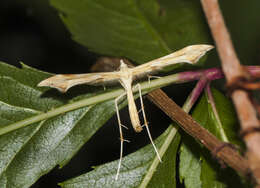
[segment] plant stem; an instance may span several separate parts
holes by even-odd
[[[205,77],[202,77],[197,83],[195,87],[188,97],[183,106],[183,110],[188,113],[197,100],[200,95],[205,87],[208,81],[209,80]]]
[[[179,123],[182,128],[189,134],[200,141],[204,145],[211,151],[212,151],[216,148],[220,147],[223,143],[193,120],[191,116],[190,116],[185,112],[176,104],[172,100],[167,97],[167,95],[160,90],[156,90],[148,94],[149,98],[157,105],[167,114],[175,121]],[[221,70],[217,68],[212,68],[207,70],[191,71],[185,72],[163,77],[159,79],[153,80],[149,82],[144,82],[140,84],[144,94],[154,89],[174,83],[181,83],[188,82],[201,79],[201,80],[195,88],[191,95],[187,100],[186,104],[190,107],[184,107],[185,111],[189,111],[194,103],[195,99],[198,98],[200,92],[203,87],[205,80],[213,80],[218,79],[223,77]],[[45,120],[64,113],[83,107],[96,104],[102,102],[112,99],[122,94],[125,91],[122,89],[118,89],[113,91],[112,91],[70,103],[49,111],[45,113],[41,113],[32,117],[12,124],[7,126],[0,129],[0,135],[4,134],[17,129],[40,121]],[[235,151],[228,147],[224,147],[218,154],[218,157],[228,164],[230,166],[239,172],[244,175],[247,174],[248,167],[246,161]],[[161,152],[165,152],[170,142],[169,141],[173,139],[176,131],[172,130],[168,141]],[[253,74],[258,74],[260,71],[260,67],[249,67],[248,70]]]
[[[64,113],[86,106],[97,104],[115,98],[124,92],[123,88],[108,92],[92,97],[91,97],[70,103],[54,109],[44,113],[41,113],[32,117],[14,123],[4,127],[0,128],[0,135],[2,135],[15,130],[37,122],[50,118],[54,117],[60,114]],[[145,82],[141,83],[142,94],[146,94],[149,91],[174,83],[183,83],[198,80],[203,76],[208,80],[212,80],[219,79],[223,77],[222,71],[218,68],[209,68],[211,69],[192,71],[183,72],[167,76],[156,79],[149,82]],[[247,68],[252,75],[260,73],[260,66],[248,66]],[[196,95],[201,92],[196,91]]]
[[[222,15],[220,10],[219,5],[217,0],[201,0],[201,3],[214,39],[216,43],[217,48],[221,61],[223,70],[225,74],[227,81],[228,85],[235,85],[237,80],[241,79],[248,80],[251,78],[247,70],[241,66],[236,54]],[[247,91],[241,89],[237,89],[232,92],[231,96],[235,106],[240,122],[241,128],[243,132],[250,132],[250,130],[259,130],[260,128],[260,123],[257,117],[257,112],[253,105],[247,92]],[[259,147],[260,139],[260,132],[256,131],[252,132],[252,134],[245,135],[244,140],[247,146],[247,156],[251,170],[258,185],[260,185],[260,151]]]
[[[15,130],[26,126],[40,121],[48,119],[67,112],[87,106],[93,105],[96,104],[115,98],[123,93],[125,91],[122,89],[118,89],[116,90],[97,95],[93,97],[91,97],[77,101],[73,102],[51,110],[47,112],[43,112],[37,115],[35,115],[29,118],[14,123],[4,127],[0,128],[0,135],[2,135]],[[168,76],[163,77],[159,79],[153,80],[149,82],[147,81],[140,84],[141,85],[141,89],[144,90],[142,93],[145,94],[149,91],[153,89],[154,89],[174,83],[187,82],[187,80],[180,80],[180,75],[178,75],[182,73],[177,73],[179,74],[175,74]],[[136,89],[133,91],[135,92],[138,90]]]
[[[188,96],[182,108],[188,114],[200,94],[204,87],[202,87],[200,82],[198,82],[196,86],[191,93],[190,96]],[[174,139],[177,133],[178,129],[178,127],[177,127],[172,124],[165,130],[169,132],[163,144],[159,149],[159,153],[163,158],[163,156],[168,149],[170,145]],[[142,182],[139,187],[142,188],[148,187],[147,186],[156,170],[157,166],[158,166],[160,161],[159,161],[158,157],[155,157],[151,165],[142,181]],[[152,102],[153,100],[153,92],[150,93],[148,93],[148,97]],[[163,93],[164,92],[160,89],[153,91],[155,92],[158,90],[158,91]],[[205,84],[204,86],[207,84],[205,82]],[[202,79],[205,80],[207,79]]]
[[[156,90],[151,92],[150,92],[148,96],[150,100],[151,100],[162,110],[174,121],[178,123],[183,130],[189,134],[194,138],[198,140],[207,148],[213,153],[217,148],[223,147],[221,150],[216,153],[217,157],[222,160],[231,167],[241,174],[245,176],[248,174],[248,169],[249,169],[247,161],[236,151],[230,147],[224,147],[223,146],[224,142],[220,141],[216,137],[201,126],[188,114],[182,109],[173,101],[161,90]]]

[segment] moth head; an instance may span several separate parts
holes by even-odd
[[[122,58],[120,61],[120,69],[123,68],[129,67],[127,65],[123,60]]]
[[[128,65],[121,59],[120,61],[120,65],[119,70],[124,70],[128,69]]]

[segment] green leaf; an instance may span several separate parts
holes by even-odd
[[[157,188],[172,187],[172,188],[176,187],[176,173],[177,161],[176,161],[179,143],[180,143],[180,139],[179,132],[172,141],[169,141],[171,143],[166,147],[167,150],[162,159],[163,162],[158,164],[158,166],[156,170],[155,168],[155,172],[149,181],[149,182],[146,187],[153,188]],[[169,135],[167,139],[169,140],[169,138],[174,132],[172,131],[176,131],[171,127],[169,128],[173,133],[169,133]],[[166,145],[167,141],[165,138],[164,141],[164,145]],[[140,187],[144,187],[142,183]],[[145,177],[147,178],[147,173]],[[169,125],[172,126],[174,125]]]
[[[64,182],[59,184],[64,188],[99,187],[147,187],[154,187],[158,188],[163,187],[176,187],[176,179],[175,175],[176,165],[176,157],[178,146],[180,141],[180,137],[178,133],[177,134],[177,129],[172,126],[170,126],[160,137],[155,140],[155,143],[158,148],[160,153],[165,149],[167,150],[163,156],[162,161],[164,162],[159,163],[158,159],[155,154],[151,145],[148,145],[141,149],[123,158],[120,173],[118,180],[115,180],[118,164],[118,160],[96,167],[92,172],[87,173],[80,176]],[[170,142],[166,149],[165,147],[165,143]]]
[[[115,112],[114,103],[114,98],[123,93],[124,89],[114,89],[104,91],[98,92],[91,87],[78,87],[72,88],[67,94],[61,94],[55,90],[40,89],[36,86],[41,79],[46,78],[49,74],[38,71],[27,66],[23,66],[21,70],[3,63],[0,63],[0,70],[6,70],[0,73],[0,119],[0,143],[1,147],[0,154],[1,163],[0,174],[0,181],[5,188],[9,186],[18,187],[27,187],[33,184],[38,178],[47,173],[57,165],[64,166],[77,152]],[[139,83],[144,90],[143,94],[147,93],[150,89],[154,89],[178,81],[178,73],[148,82]],[[163,144],[161,152],[163,153],[168,149],[174,134],[170,130],[172,138],[169,136]],[[119,108],[126,106],[127,102],[125,99],[119,106]],[[91,92],[93,93],[80,95],[81,92],[86,93]],[[159,164],[155,161],[156,167]],[[6,76],[9,72],[11,76]],[[171,177],[175,177],[174,173]]]
[[[192,188],[196,187],[200,188],[201,187],[231,187],[229,186],[243,187],[241,178],[238,177],[234,171],[229,168],[225,169],[221,169],[219,164],[216,159],[214,160],[211,155],[206,149],[201,146],[196,142],[186,135],[184,138],[184,142],[181,147],[180,162],[180,177],[182,182],[184,181],[186,188],[192,187]],[[236,135],[238,130],[238,124],[232,104],[228,99],[215,89],[212,90],[212,91],[218,114],[220,118],[221,124],[217,121],[213,110],[211,105],[208,101],[207,95],[203,95],[195,109],[193,113],[193,118],[215,135],[219,138],[223,140],[222,134],[224,133],[230,143],[241,145],[241,143]]]
[[[193,0],[185,0],[181,1],[177,0],[165,0],[161,1],[151,0],[126,0],[122,1],[112,0],[84,0],[75,2],[68,0],[51,0],[51,5],[55,7],[60,13],[62,19],[71,33],[74,40],[87,47],[91,50],[100,54],[104,54],[114,56],[123,56],[132,59],[138,63],[142,63],[162,56],[188,45],[199,43],[207,43],[209,40],[209,35],[204,16],[199,1]]]
[[[0,69],[5,71],[1,72],[0,79],[0,91],[0,108],[1,112],[0,119],[1,124],[0,128],[0,132],[5,128],[15,124],[15,130],[0,136],[0,157],[1,161],[0,176],[0,182],[3,187],[28,187],[34,183],[38,178],[47,173],[57,165],[64,166],[91,137],[115,112],[113,98],[121,94],[124,90],[120,89],[105,92],[98,95],[86,94],[77,96],[72,94],[74,92],[79,93],[79,88],[73,88],[66,94],[60,94],[51,90],[45,91],[36,87],[39,81],[49,75],[24,65],[21,70],[3,63],[0,63]],[[175,163],[177,150],[179,142],[179,137],[175,128],[171,125],[160,139],[159,152],[165,162],[159,165],[159,160],[155,157],[154,152],[150,145],[144,151],[146,158],[142,152],[137,159],[134,153],[130,161],[137,161],[136,165],[147,164],[141,173],[142,174],[136,182],[144,187],[147,185],[151,186],[159,182],[161,186],[175,185]],[[140,86],[147,89],[153,88],[173,82],[178,79],[178,75],[172,75],[145,83]],[[119,107],[121,108],[127,104],[124,101]],[[16,124],[20,124],[22,128],[17,129]],[[122,176],[126,163],[122,165],[124,166],[121,172]],[[112,169],[116,169],[117,161],[115,166],[111,166]],[[143,157],[146,161],[139,160]],[[6,76],[9,72],[11,77]],[[26,79],[27,76],[32,79]],[[165,78],[163,82],[159,81]],[[93,106],[85,106],[91,104]]]
[[[60,112],[58,116],[35,123],[31,125],[0,136],[0,177],[1,187],[28,187],[36,181],[39,177],[48,172],[57,165],[63,166],[74,156],[84,143],[88,141],[91,136],[114,114],[114,104],[113,99],[109,101],[92,106],[85,107],[64,113]],[[69,101],[64,99],[59,93],[50,94],[47,98],[43,96],[42,89],[36,87],[37,83],[48,75],[48,74],[32,69],[24,65],[21,70],[6,64],[0,63],[0,115],[1,129],[20,120],[41,115],[43,112],[59,106],[62,106]]]
[[[186,188],[200,188],[202,187],[202,183],[200,178],[201,170],[200,152],[200,148],[196,142],[195,144],[193,138],[190,137],[186,135],[187,136],[182,136],[182,142],[180,149],[180,164],[179,168],[180,180],[182,183],[184,182]]]

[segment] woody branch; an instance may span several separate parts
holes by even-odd
[[[250,75],[246,69],[242,66],[240,64],[231,41],[230,36],[224,22],[223,17],[219,8],[218,0],[201,0],[201,3],[214,39],[216,43],[217,50],[219,54],[221,60],[222,66],[223,71],[226,77],[228,87],[229,86],[236,86],[237,82],[243,80],[250,80]],[[258,185],[260,184],[260,131],[249,131],[252,130],[259,130],[260,128],[259,121],[257,117],[257,112],[252,103],[249,96],[248,92],[238,87],[231,93],[231,97],[234,103],[240,122],[242,132],[251,134],[245,134],[244,139],[247,147],[247,151],[246,156],[248,160],[251,171]]]

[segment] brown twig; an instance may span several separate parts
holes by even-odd
[[[213,154],[217,147],[222,149],[215,153],[217,158],[222,160],[228,165],[244,176],[248,175],[248,164],[246,160],[235,150],[231,147],[221,147],[226,144],[216,138],[216,137],[201,126],[188,114],[173,101],[162,91],[162,90],[158,89],[153,91],[148,94],[148,98],[167,114],[170,118],[178,123],[183,130],[198,140],[207,148],[208,148]]]
[[[241,66],[234,49],[231,41],[230,36],[225,25],[217,0],[201,0],[202,5],[209,25],[214,39],[216,43],[217,50],[219,54],[221,60],[223,71],[226,77],[228,86],[235,85],[237,81],[242,80],[249,80],[250,76],[246,70]],[[251,101],[248,92],[242,89],[238,88],[232,92],[231,95],[233,101],[240,121],[241,127],[242,132],[248,132],[248,130],[258,130],[260,126],[259,121],[257,117],[257,112],[253,105]],[[247,151],[246,155],[248,159],[250,168],[255,179],[258,185],[260,184],[260,131],[255,131],[243,137],[247,147]]]

